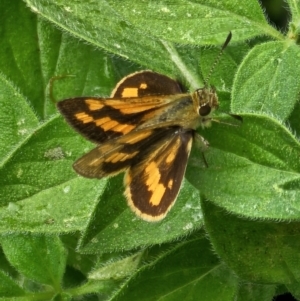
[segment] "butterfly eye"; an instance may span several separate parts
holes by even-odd
[[[205,105],[200,107],[199,111],[199,115],[202,116],[207,116],[211,111],[211,106],[208,104]]]

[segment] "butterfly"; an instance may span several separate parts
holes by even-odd
[[[139,217],[147,221],[158,221],[164,218],[174,204],[181,187],[193,141],[196,137],[196,128],[210,126],[213,112],[218,108],[218,98],[214,88],[205,86],[190,93],[184,93],[178,82],[164,75],[147,70],[128,75],[118,83],[112,93],[110,98],[86,97],[80,97],[63,100],[57,103],[57,107],[68,123],[77,131],[87,139],[99,145],[77,160],[73,165],[74,170],[79,174],[88,178],[101,178],[125,172],[124,178],[125,196],[130,207]],[[221,51],[226,47],[232,37],[230,32]]]

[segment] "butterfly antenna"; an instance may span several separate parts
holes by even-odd
[[[219,53],[215,59],[214,63],[213,63],[208,75],[204,81],[205,87],[209,86],[208,85],[209,80],[216,66],[219,62],[225,48],[226,48],[230,41],[232,37],[232,35],[231,31],[230,31],[221,49]]]

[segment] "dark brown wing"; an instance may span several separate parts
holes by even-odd
[[[173,137],[178,128],[179,127],[164,127],[166,128],[150,129],[144,130],[131,133],[116,139],[112,141],[108,141],[100,145],[89,152],[76,161],[73,165],[76,172],[85,177],[92,178],[100,178],[117,174],[137,164],[142,160],[147,160],[161,145]]]
[[[159,114],[159,110],[172,103],[174,97],[166,97],[169,95],[176,94],[181,92],[180,88],[177,82],[165,76],[149,71],[142,71],[130,75],[126,77],[118,83],[113,93],[113,98],[80,97],[61,101],[56,105],[70,125],[85,137],[91,141],[99,144],[111,139],[117,138],[127,134],[135,129],[149,118],[151,111],[155,115]]]
[[[117,138],[121,137],[130,133],[149,120],[150,116],[159,116],[161,111],[166,110],[166,107],[174,104],[174,96],[160,96],[154,97],[150,96],[146,96],[142,98],[116,99],[79,98],[63,100],[57,104],[60,111],[65,118],[72,127],[89,140],[98,144]]]
[[[115,98],[138,97],[142,97],[152,95],[152,96],[165,95],[181,94],[182,90],[178,82],[164,75],[150,71],[145,70],[139,72],[133,73],[125,77],[116,85],[115,89],[111,92],[111,97]]]
[[[177,82],[163,75],[148,71],[144,71],[129,75],[121,81],[116,87],[113,93],[113,98],[80,97],[71,99],[66,99],[58,103],[57,106],[61,113],[72,127],[89,140],[98,144],[127,134],[131,132],[150,118],[149,116],[154,116],[160,113],[159,111],[170,105],[175,98],[171,95],[181,92]]]
[[[95,178],[100,178],[117,174],[125,170],[126,172],[124,177],[125,195],[130,206],[133,211],[142,218],[149,221],[157,221],[162,219],[170,209],[174,203],[177,197],[185,171],[192,143],[193,136],[193,132],[179,127],[166,127],[164,128],[152,129],[131,133],[112,142],[109,141],[99,146],[88,153],[75,162],[73,166],[78,173],[86,177]]]
[[[193,132],[184,130],[180,128],[174,132],[172,136],[166,137],[158,143],[155,144],[155,148],[150,148],[149,152],[145,152],[143,158],[136,164],[132,165],[125,175],[124,182],[126,188],[125,195],[131,208],[137,215],[146,220],[151,221],[158,221],[165,217],[167,213],[174,204],[181,186],[192,144],[193,136]]]

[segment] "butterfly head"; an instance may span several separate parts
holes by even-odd
[[[211,120],[211,115],[215,109],[217,109],[219,105],[218,100],[218,98],[216,92],[214,88],[200,88],[202,89],[197,89],[192,95],[193,100],[195,109],[196,109],[197,113],[201,119],[201,125],[204,127],[210,126]]]

